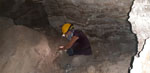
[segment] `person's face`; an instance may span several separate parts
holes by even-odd
[[[66,33],[66,37],[68,37],[71,33],[71,31],[69,31]]]

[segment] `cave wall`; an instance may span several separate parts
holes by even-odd
[[[149,30],[150,32],[150,20],[149,22],[150,18],[150,1],[148,0],[135,0],[133,4],[132,8],[130,12],[130,16],[129,20],[131,23],[132,27],[132,31],[136,34],[138,40],[138,44],[137,53],[135,57],[134,55],[134,60],[132,65],[131,68],[130,73],[149,73],[150,71],[150,63],[149,65],[150,59],[150,55],[149,57],[150,51],[150,38],[149,40],[150,35]]]
[[[13,20],[16,26],[17,25],[23,25],[36,30],[40,32],[42,32],[46,34],[46,35],[50,35],[56,37],[56,36],[50,34],[57,34],[57,30],[56,32],[55,29],[50,25],[48,20],[48,16],[45,10],[43,5],[42,4],[42,3],[37,2],[33,0],[10,0],[12,1],[6,0],[1,0],[0,3],[1,4],[0,7],[1,7],[0,10],[0,16],[3,17],[7,17],[13,19]]]
[[[12,0],[11,4],[7,6],[7,1],[2,2],[4,3],[2,4],[6,6],[11,8],[6,11],[3,12],[7,13],[4,15],[13,19],[16,25],[24,25],[31,28],[41,32],[41,31],[51,36],[53,36],[52,38],[56,39],[60,38],[61,34],[60,26],[65,23],[68,22],[73,23],[75,24],[75,28],[80,29],[82,29],[88,37],[91,43],[93,50],[95,56],[113,56],[119,55],[125,53],[133,53],[136,47],[136,40],[135,36],[131,31],[130,25],[128,21],[127,22],[128,14],[129,10],[132,3],[132,0],[128,0],[124,1],[120,0],[110,0],[112,1],[106,0],[57,0]]]
[[[130,16],[129,21],[131,22],[132,26],[132,31],[137,35],[138,41],[138,51],[140,52],[142,49],[144,44],[144,40],[148,38],[149,36],[149,32],[148,32],[150,27],[149,24],[149,18],[150,20],[149,15],[149,9],[150,11],[149,6],[149,1],[145,0],[142,1],[138,0],[140,1],[135,1],[132,7],[132,9],[130,13]]]
[[[94,51],[95,53],[93,54],[104,55],[112,55],[112,53],[117,52],[120,54],[125,51],[126,52],[130,52],[136,49],[136,40],[135,36],[131,31],[130,25],[128,21],[127,22],[128,14],[129,10],[130,12],[130,7],[132,3],[132,0],[108,0],[43,0],[43,2],[42,2],[48,15],[48,19],[51,26],[55,28],[57,31],[61,32],[60,29],[61,29],[60,26],[65,23],[68,22],[75,24],[75,28],[83,30],[87,35],[90,40],[91,43]],[[110,49],[111,46],[111,51],[109,51]],[[99,52],[102,51],[104,52]],[[122,51],[121,53],[119,52]]]
[[[92,31],[89,34],[92,38],[92,34],[94,37],[94,35],[101,36],[102,33],[100,33],[98,32],[100,31],[104,33],[106,32],[110,32],[110,31],[106,29],[111,29],[111,31],[115,31],[114,32],[118,30],[119,31],[126,32],[130,32],[124,30],[130,30],[129,26],[130,26],[127,21],[126,21],[128,17],[128,13],[130,9],[131,3],[132,5],[132,0],[128,0],[124,1],[120,0],[110,0],[112,1],[105,0],[77,0],[79,1],[73,0],[45,0],[44,3],[44,5],[48,15],[49,21],[52,25],[54,27],[58,29],[60,28],[58,26],[63,24],[65,22],[71,22],[76,24],[77,26],[77,28],[86,30],[87,31]],[[93,31],[91,30],[94,29],[96,29]]]
[[[53,62],[56,57],[57,57],[55,54],[55,50],[50,47],[49,42],[50,42],[45,35],[36,31],[25,26],[19,25],[15,25],[12,20],[12,19],[4,17],[1,17],[0,20],[0,34],[1,32],[0,39],[0,72],[3,73],[39,73],[47,73],[55,71],[55,73],[61,73],[59,69],[56,65],[57,64]]]
[[[85,66],[76,67],[72,73],[127,73],[131,58],[136,48],[136,40],[135,36],[131,31],[130,25],[128,21],[127,22],[128,14],[129,10],[133,0],[11,0],[8,5],[8,0],[0,0],[0,8],[1,16],[9,17],[9,19],[3,17],[0,21],[0,26],[2,26],[0,30],[2,34],[0,37],[0,41],[4,41],[0,43],[0,52],[3,52],[1,56],[2,60],[0,60],[0,68],[1,72],[6,73],[10,71],[16,73],[16,72],[21,73],[32,72],[47,73],[51,72],[58,73],[62,73],[55,64],[59,64],[63,62],[67,62],[68,56],[61,55],[62,60],[53,62],[51,61],[56,57],[53,57],[54,52],[53,51],[57,49],[60,43],[64,43],[59,39],[61,34],[60,26],[66,22],[74,23],[77,29],[82,29],[89,39],[92,47],[93,53],[92,57],[83,64]],[[48,39],[42,34],[38,32],[46,32],[46,34],[49,39]],[[48,41],[52,42],[49,47]],[[7,24],[13,24],[11,25],[5,25]],[[23,24],[25,26],[19,26]],[[11,28],[8,31],[7,28]],[[60,33],[54,33],[58,31]],[[12,35],[12,38],[8,37]],[[2,40],[6,38],[8,40]],[[24,46],[18,46],[22,44]],[[8,48],[5,51],[4,48]],[[77,57],[71,57],[74,59]],[[137,17],[132,18],[136,19]],[[135,32],[134,30],[133,28],[133,32]],[[18,38],[16,37],[21,36]],[[37,40],[35,41],[30,40]],[[1,43],[6,42],[3,44]],[[131,25],[134,26],[136,25]]]
[[[10,0],[12,1],[6,0],[1,0],[0,3],[0,15],[3,16],[7,15],[12,8],[15,3],[15,0]],[[9,2],[8,3],[8,1],[9,1]]]

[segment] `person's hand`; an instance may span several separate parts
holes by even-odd
[[[64,47],[65,46],[59,46],[59,50],[65,50]]]

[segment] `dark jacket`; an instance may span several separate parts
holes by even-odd
[[[92,53],[92,52],[89,40],[88,39],[84,33],[80,30],[74,30],[73,35],[74,36],[76,36],[80,38],[75,42],[71,48],[73,49],[74,55],[91,55]]]

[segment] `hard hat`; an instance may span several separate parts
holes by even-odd
[[[70,30],[71,24],[69,23],[64,24],[62,27],[62,31],[64,37],[67,31],[68,33],[69,28]]]

